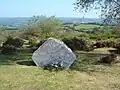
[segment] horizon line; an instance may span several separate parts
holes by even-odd
[[[69,17],[64,16],[66,17],[62,16],[60,17],[54,16],[57,18],[86,18],[93,19],[93,17],[74,17],[75,16],[71,17],[67,16]],[[28,17],[30,16],[26,17],[28,16],[18,16],[12,17],[14,16],[10,17],[12,16],[8,17],[3,17],[5,16],[1,17],[0,18],[30,18],[34,16]],[[96,19],[100,19],[100,17],[94,17]],[[47,16],[45,17],[49,17],[51,16]]]

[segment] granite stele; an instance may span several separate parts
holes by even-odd
[[[43,67],[49,65],[55,65],[55,66],[64,68],[68,69],[71,65],[76,59],[76,57],[70,48],[69,48],[64,44],[65,43],[57,39],[54,38],[50,38],[46,40],[33,54],[32,59],[37,66]]]

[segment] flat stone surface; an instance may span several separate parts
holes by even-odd
[[[62,41],[52,38],[48,38],[50,39],[46,39],[48,40],[42,44],[33,54],[32,59],[35,63],[36,65],[42,67],[48,65],[54,65],[52,64],[56,65],[59,65],[64,68],[69,68],[76,58],[76,57],[70,48],[68,48]]]

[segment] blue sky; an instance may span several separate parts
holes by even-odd
[[[95,10],[91,10],[93,11],[86,13],[88,14],[79,13],[74,11],[74,6],[72,4],[76,1],[74,0],[0,0],[0,17],[30,17],[34,15],[45,15],[50,16],[54,15],[58,17],[84,17],[82,16],[89,18],[96,18],[100,15],[98,14],[96,14]]]

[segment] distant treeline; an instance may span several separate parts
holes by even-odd
[[[19,30],[19,28],[15,27],[7,27],[6,30]]]
[[[81,24],[85,24],[83,25],[87,24],[98,25],[102,25],[102,26],[106,24],[102,23],[98,23],[94,22],[88,23],[76,23],[66,22],[68,23],[63,23],[63,25],[72,24],[78,25]]]

